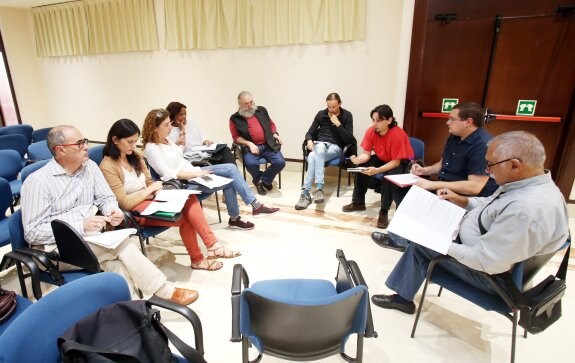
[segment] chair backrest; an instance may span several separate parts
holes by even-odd
[[[64,221],[58,220],[53,220],[51,223],[52,229],[58,249],[59,257],[60,261],[79,267],[91,272],[96,273],[101,271],[99,263],[97,258],[85,240],[71,225]]]
[[[100,164],[103,159],[104,155],[103,154],[103,150],[105,145],[101,144],[100,145],[96,145],[88,149],[88,157],[98,165]]]
[[[127,301],[131,299],[128,285],[122,276],[110,272],[106,272],[87,276],[59,287],[35,303],[23,312],[6,330],[0,337],[0,362],[38,362],[55,363],[61,361],[60,355],[57,344],[57,338],[78,321],[107,305],[122,301]]]
[[[21,170],[20,175],[22,183],[24,183],[24,182],[29,175],[46,165],[50,160],[49,159],[47,160],[41,160],[26,166]]]
[[[46,140],[35,142],[28,146],[28,159],[36,161],[50,159],[54,156],[51,153]]]
[[[0,222],[6,218],[6,212],[12,204],[13,199],[12,194],[9,183],[6,179],[0,177]]]
[[[24,233],[22,221],[21,209],[17,209],[11,216],[9,222],[10,241],[13,251],[19,249],[27,248],[29,247],[24,237]]]
[[[28,138],[26,136],[18,134],[11,134],[7,135],[0,135],[0,149],[3,150],[9,149],[17,151],[21,159],[23,160],[27,152],[29,143],[28,142]]]
[[[249,289],[244,290],[243,294],[249,310],[251,329],[256,337],[256,341],[251,341],[256,345],[260,344],[259,350],[269,354],[301,360],[317,359],[330,355],[338,353],[350,334],[364,332],[368,305],[367,288],[363,286],[358,286],[351,289],[329,297],[300,303],[295,302],[289,303],[262,296]]]
[[[553,257],[558,252],[564,249],[571,243],[569,239],[559,250],[550,253],[539,255],[534,256],[526,260],[515,265],[512,271],[512,277],[514,281],[518,286],[522,290],[535,276]]]
[[[25,124],[17,124],[19,125],[14,125],[2,127],[0,129],[0,136],[3,135],[12,135],[16,134],[24,136],[27,140],[27,144],[30,144],[32,141],[33,128],[31,125]]]
[[[417,138],[411,137],[409,137],[411,146],[414,151],[414,154],[415,160],[420,160],[424,163],[424,142],[421,140]]]
[[[22,159],[17,151],[8,149],[6,150],[0,150],[0,176],[10,182],[16,180],[23,166],[22,163]]]
[[[32,133],[32,139],[31,141],[32,143],[42,141],[47,139],[47,136],[52,127],[46,127],[48,128],[43,128],[34,130]]]

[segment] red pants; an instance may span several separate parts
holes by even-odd
[[[179,232],[187,251],[191,258],[191,263],[199,263],[204,257],[198,245],[196,233],[202,238],[204,245],[208,248],[218,241],[206,220],[199,202],[195,195],[191,195],[185,204],[182,213],[182,217],[176,222],[172,222],[142,217],[138,218],[138,221],[141,226],[162,226],[179,227]],[[141,213],[152,201],[144,201],[132,209]]]

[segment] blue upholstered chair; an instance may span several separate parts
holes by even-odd
[[[50,160],[51,159],[47,159],[45,160],[41,160],[28,165],[23,168],[20,173],[20,178],[22,183],[25,183],[24,182],[29,175],[46,165]]]
[[[60,353],[58,349],[57,340],[60,336],[77,322],[107,306],[119,302],[130,301],[131,297],[128,286],[124,278],[117,274],[108,272],[88,276],[60,287],[43,298],[30,306],[11,322],[0,336],[0,362],[37,362],[52,363],[61,362]],[[147,304],[171,310],[181,315],[192,324],[196,350],[204,356],[202,327],[198,316],[190,308],[156,297],[152,297]],[[178,362],[187,362],[183,357],[175,356]],[[33,341],[33,350],[30,346]]]
[[[12,206],[13,199],[9,183],[6,179],[0,177],[0,246],[6,245],[10,243],[9,222],[9,217],[6,216],[7,209]]]
[[[325,163],[324,168],[331,167],[338,167],[338,176],[337,197],[339,197],[340,191],[341,180],[341,176],[342,170],[345,170],[348,166],[349,162],[348,158],[352,155],[357,154],[357,146],[354,144],[349,144],[344,147],[339,157],[326,162]],[[305,140],[302,145],[303,157],[302,161],[303,163],[302,168],[301,183],[303,186],[305,174],[308,168],[308,163],[307,159],[310,152],[307,148]],[[350,175],[348,172],[348,186],[350,185],[351,181]]]
[[[30,162],[51,159],[53,156],[47,144],[46,140],[34,142],[28,146],[28,161]]]
[[[25,124],[19,124],[17,125],[13,125],[2,127],[0,129],[0,136],[5,135],[16,135],[14,134],[25,136],[28,144],[32,142],[33,127],[31,125]]]
[[[103,154],[103,150],[105,145],[101,144],[90,147],[88,150],[88,157],[98,165],[100,164],[103,159],[104,155]]]
[[[52,128],[53,127],[46,127],[48,128],[43,128],[34,130],[32,133],[32,137],[31,142],[33,143],[46,140],[49,132]]]
[[[428,267],[427,274],[410,337],[414,337],[426,295],[428,284],[432,282],[479,306],[486,310],[500,313],[512,322],[511,362],[514,362],[516,341],[516,333],[518,321],[518,315],[520,308],[519,303],[516,298],[502,282],[503,275],[509,275],[515,285],[517,294],[527,290],[530,282],[534,277],[551,259],[558,251],[551,253],[535,256],[514,265],[509,272],[495,275],[484,274],[491,282],[497,294],[490,294],[466,283],[456,276],[441,268],[441,263],[454,263],[459,265],[463,268],[472,269],[461,264],[449,256],[440,256],[432,260]],[[568,240],[559,251],[567,249],[562,265],[564,265],[565,273],[567,268],[570,240]],[[526,329],[523,337],[527,337]],[[557,275],[561,279],[559,271]]]
[[[8,149],[4,150],[0,149],[0,177],[5,179],[9,182],[13,202],[10,207],[12,212],[14,212],[13,205],[16,205],[19,199],[20,191],[22,183],[18,176],[24,165],[20,156],[17,151]],[[21,136],[19,135],[9,135],[5,137],[14,136]]]
[[[23,135],[17,134],[9,134],[7,135],[0,135],[0,150],[15,150],[19,155],[21,160],[22,168],[26,162],[26,155],[28,148],[29,143],[27,138]]]
[[[56,256],[50,253],[36,249],[31,249],[24,238],[24,233],[22,222],[21,210],[16,210],[9,220],[10,240],[13,250],[5,254],[0,265],[0,271],[16,264],[22,295],[28,297],[27,289],[25,280],[30,278],[33,295],[36,299],[40,299],[43,295],[40,284],[42,282],[59,286],[96,272],[99,272],[99,266],[96,258],[90,262],[92,266],[97,266],[97,271],[93,270],[80,269],[73,271],[60,271],[53,261]],[[80,262],[78,259],[84,257],[82,251],[85,247],[85,243],[82,238],[79,242],[76,235],[73,239],[68,234],[62,236],[55,230],[55,237],[59,240],[64,240],[64,243],[74,245],[74,249],[68,254],[67,247],[58,245],[59,251],[59,260],[80,267],[84,260]],[[73,256],[72,260],[66,259],[62,259],[62,250],[66,257],[70,254],[74,255],[78,254],[79,257]],[[23,270],[23,264],[27,269]]]
[[[357,264],[353,261],[347,261],[342,251],[336,253],[339,263],[335,284],[327,280],[305,279],[284,279],[260,281],[249,287],[249,280],[246,272],[240,264],[235,265],[232,283],[232,341],[237,342],[241,341],[243,362],[259,362],[263,354],[294,360],[315,360],[339,353],[347,362],[363,362],[363,337],[376,337],[371,316],[368,290]],[[356,358],[349,357],[344,351],[346,342],[351,334],[357,334],[356,349]],[[253,360],[249,360],[249,347],[251,343],[258,350],[258,356]]]

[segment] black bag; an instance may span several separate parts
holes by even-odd
[[[163,189],[169,190],[178,189],[187,189],[189,183],[185,180],[175,179],[176,178],[166,181],[162,182]]]
[[[554,275],[550,275],[544,280],[536,286],[524,293],[528,306],[521,308],[520,312],[519,325],[532,334],[536,334],[543,331],[559,319],[562,314],[561,300],[565,293],[566,287],[565,280],[557,279]]]
[[[105,363],[114,362],[137,363],[177,363],[168,346],[168,339],[189,362],[205,363],[203,356],[196,350],[183,342],[163,325],[160,321],[160,312],[152,308],[143,300],[116,303],[103,308],[78,322],[57,339],[63,363]]]
[[[9,317],[14,311],[17,305],[16,295],[15,292],[7,290],[0,288],[0,322],[1,322],[9,318]]]

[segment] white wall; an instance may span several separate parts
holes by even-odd
[[[203,51],[169,51],[162,49],[164,36],[163,0],[155,0],[161,50],[154,52],[58,58],[36,58],[30,11],[0,9],[0,26],[5,42],[23,121],[39,127],[65,123],[77,125],[88,138],[104,141],[110,125],[119,118],[130,118],[141,126],[147,112],[153,108],[164,107],[171,101],[176,100],[188,105],[188,115],[199,123],[206,134],[216,141],[230,142],[228,118],[237,109],[236,96],[242,90],[252,91],[256,102],[267,107],[285,142],[283,150],[286,158],[300,158],[301,141],[316,112],[325,106],[325,96],[332,91],[340,93],[344,107],[355,115],[355,136],[360,140],[370,121],[367,113],[377,104],[389,103],[402,123],[414,0],[367,0],[367,28],[365,41],[326,44]]]

